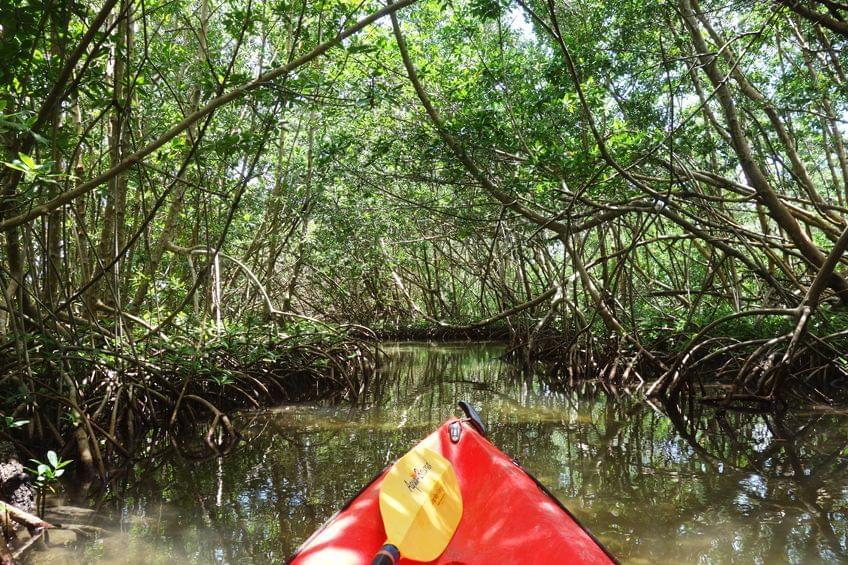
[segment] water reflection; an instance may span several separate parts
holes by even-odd
[[[298,405],[240,417],[246,440],[226,458],[192,463],[162,456],[136,466],[103,503],[101,515],[112,514],[122,533],[68,552],[70,560],[133,562],[262,563],[280,561],[377,472],[451,414],[458,400],[468,400],[480,408],[493,441],[537,476],[624,562],[753,563],[837,561],[848,559],[848,433],[848,419],[839,414],[816,412],[784,416],[723,412],[692,405],[669,410],[623,394],[613,396],[585,383],[563,391],[517,374],[498,359],[502,349],[489,345],[426,346],[396,345],[389,348],[382,378],[360,406]]]

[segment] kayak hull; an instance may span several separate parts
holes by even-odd
[[[443,564],[482,563],[615,563],[614,559],[574,517],[533,478],[477,431],[471,421],[452,419],[445,423],[420,443],[440,453],[452,463],[458,479],[463,502],[463,516],[455,533],[444,552],[433,563]],[[386,539],[379,507],[379,489],[387,468],[304,543],[290,559],[290,563],[301,565],[331,564],[369,564]],[[456,421],[462,430],[458,442],[451,441],[450,427]],[[402,557],[399,563],[406,564],[418,563]]]

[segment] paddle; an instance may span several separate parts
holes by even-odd
[[[409,559],[425,562],[434,560],[443,552],[453,535],[462,516],[463,506],[457,478],[451,463],[439,453],[419,445],[400,458],[385,476],[380,488],[380,509],[388,541],[375,556],[372,565],[390,565],[395,563],[401,555]]]

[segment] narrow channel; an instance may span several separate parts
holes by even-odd
[[[166,450],[161,456],[136,465],[101,502],[94,518],[111,534],[61,550],[33,554],[31,562],[174,563],[279,563],[368,480],[454,412],[458,400],[469,400],[489,424],[491,440],[544,482],[623,563],[723,563],[830,562],[848,559],[848,417],[834,412],[812,410],[780,418],[770,414],[721,412],[705,407],[672,417],[642,398],[588,384],[555,391],[536,378],[524,376],[502,360],[503,348],[496,344],[448,344],[395,343],[382,345],[387,354],[377,385],[360,404],[296,404],[237,416],[245,438],[230,455],[216,460],[188,461]]]

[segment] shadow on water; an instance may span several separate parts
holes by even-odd
[[[657,407],[626,394],[611,395],[585,382],[565,391],[546,386],[543,379],[523,377],[499,359],[503,349],[495,345],[448,345],[394,344],[386,347],[388,355],[380,378],[361,405],[302,404],[238,416],[246,440],[226,458],[191,463],[166,455],[136,464],[106,497],[98,513],[119,532],[92,543],[68,548],[64,556],[70,561],[241,563],[281,561],[370,478],[451,414],[458,400],[468,400],[482,409],[492,441],[534,473],[624,562],[749,563],[840,561],[848,558],[848,417],[836,413],[812,412],[783,415],[722,412],[703,406]],[[61,556],[52,551],[50,562],[61,562]]]

